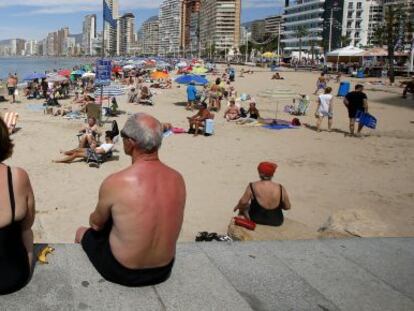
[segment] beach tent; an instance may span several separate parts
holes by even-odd
[[[47,77],[46,74],[38,73],[32,73],[28,75],[23,79],[26,81],[30,81],[38,79],[42,79]]]
[[[348,46],[343,48],[337,49],[332,51],[327,54],[327,60],[331,62],[337,63],[341,62],[345,63],[352,62],[358,62],[360,58],[360,54],[364,52],[364,50],[353,46]]]
[[[181,84],[189,84],[192,82],[195,84],[199,85],[203,85],[208,84],[208,80],[205,78],[201,76],[192,74],[187,74],[189,75],[182,75],[175,79],[175,82]]]

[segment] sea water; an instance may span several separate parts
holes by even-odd
[[[64,69],[71,69],[75,66],[81,65],[95,62],[91,59],[73,58],[64,58],[42,57],[0,57],[0,79],[6,79],[9,73],[17,73],[20,82],[23,80],[24,76],[34,72],[39,73],[43,73],[46,71],[50,71]]]

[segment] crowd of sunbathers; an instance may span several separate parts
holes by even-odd
[[[90,118],[87,125],[80,131],[79,144],[78,148],[63,152],[65,158],[55,162],[64,163],[77,159],[91,157],[106,153],[113,148],[113,137],[119,133],[122,138],[124,153],[132,159],[132,165],[107,177],[101,185],[97,204],[89,219],[90,227],[80,227],[74,234],[76,243],[79,243],[93,266],[102,277],[111,282],[132,287],[155,285],[165,281],[169,278],[175,261],[177,240],[182,227],[186,197],[185,183],[180,173],[162,163],[157,155],[162,143],[163,131],[172,125],[162,123],[147,114],[139,113],[129,117],[120,133],[117,126],[105,132],[105,143],[98,145],[99,130],[94,119]],[[12,168],[2,163],[12,155],[13,144],[4,121],[0,119],[0,291],[0,295],[18,291],[30,281],[36,257],[34,252],[32,227],[35,219],[35,199],[28,174],[21,168]],[[234,209],[243,219],[265,225],[280,226],[284,221],[283,211],[292,208],[285,187],[271,180],[278,166],[271,162],[263,162],[258,165],[259,181],[250,183]]]

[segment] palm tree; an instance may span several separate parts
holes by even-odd
[[[370,39],[370,42],[373,42],[373,45],[378,47],[382,47],[384,46],[386,42],[386,38],[385,27],[384,25],[378,25],[380,26],[376,27]]]
[[[295,37],[299,39],[299,62],[301,62],[302,56],[302,38],[308,36],[309,32],[307,28],[305,26],[301,25],[302,26],[298,26],[295,32]]]
[[[341,47],[343,47],[347,46],[351,43],[352,39],[347,36],[341,36],[340,39]]]

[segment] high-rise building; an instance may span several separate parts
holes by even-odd
[[[342,26],[342,36],[348,39],[351,46],[365,46],[370,44],[370,39],[374,30],[382,21],[382,1],[376,0],[370,0],[366,1],[360,0],[344,0],[344,4]]]
[[[158,16],[153,16],[146,20],[141,26],[139,32],[138,41],[140,49],[140,53],[144,55],[148,55],[153,56],[158,54],[159,46],[159,21]]]
[[[383,19],[386,15],[389,7],[396,9],[396,8],[400,8],[403,15],[405,15],[400,26],[400,30],[402,34],[401,37],[400,43],[405,43],[406,45],[411,44],[414,34],[414,0],[383,0]],[[411,26],[411,32],[407,31],[407,26],[409,23]]]
[[[20,56],[24,55],[25,51],[25,44],[27,42],[23,39],[11,39],[7,40],[4,40],[0,41],[0,56]]]
[[[58,56],[62,56],[66,55],[65,52],[65,46],[67,39],[69,35],[69,28],[67,27],[65,27],[58,30],[57,35],[57,40],[55,40],[55,55]]]
[[[241,2],[240,0],[201,0],[200,21],[200,38],[202,47],[207,53],[214,45],[214,49],[218,51],[224,51],[226,52],[234,48],[238,48],[240,43],[240,24]]]
[[[35,40],[29,40],[25,42],[24,53],[24,55],[29,56],[39,55],[38,54],[38,42]]]
[[[265,31],[265,20],[256,20],[252,22],[251,27],[251,38],[256,41],[260,41],[259,42],[265,39],[266,32]]]
[[[83,24],[83,29],[82,36],[83,34],[82,42],[82,46],[85,54],[87,55],[91,55],[91,56],[95,55],[95,49],[93,49],[93,42],[95,38],[96,40],[97,34],[97,19],[96,14],[93,14],[85,16]]]
[[[107,55],[116,55],[117,51],[119,48],[118,41],[117,43],[118,34],[119,22],[118,22],[116,27],[112,27],[109,23],[105,22],[104,31],[105,43],[104,41],[105,53]],[[108,6],[112,11],[112,17],[114,20],[118,20],[119,16],[119,0],[105,0],[108,5]]]
[[[340,47],[341,43],[341,39],[343,12],[343,0],[299,0],[293,1],[289,0],[285,0],[285,11],[283,17],[284,33],[282,41],[284,44],[284,51],[288,54],[294,51],[299,51],[301,45],[303,51],[326,52]],[[300,35],[304,28],[307,31],[305,36]]]
[[[131,50],[135,43],[135,16],[131,13],[127,13],[119,18],[119,27],[120,29],[118,33],[119,51],[117,51],[117,55],[132,55]]]
[[[186,54],[192,54],[199,50],[199,43],[200,27],[199,23],[200,19],[200,14],[201,0],[182,0],[181,21],[182,26],[181,31],[181,50]]]
[[[161,4],[159,14],[159,32],[160,36],[159,53],[162,55],[180,55],[182,24],[182,0],[164,0]]]
[[[283,22],[282,15],[274,15],[265,18],[265,31],[266,35],[274,38],[279,36],[283,31]]]

